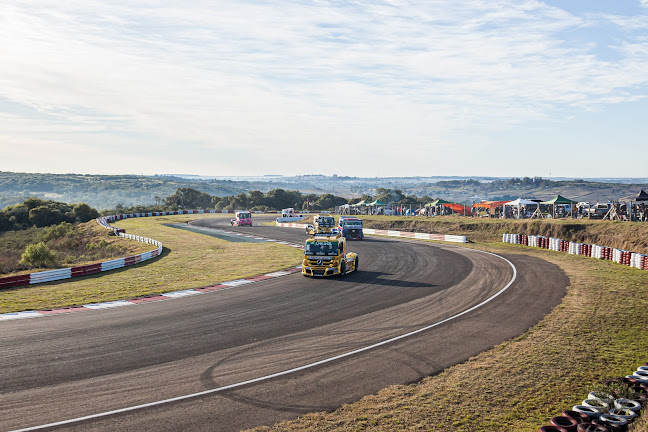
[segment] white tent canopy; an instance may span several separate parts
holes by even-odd
[[[504,206],[517,207],[517,214],[514,216],[517,218],[524,217],[521,213],[521,206],[532,205],[538,205],[538,203],[534,201],[529,200],[527,199],[519,198],[517,199],[503,204]]]
[[[530,205],[534,205],[538,204],[537,202],[525,199],[520,198],[516,199],[516,200],[508,202],[503,205],[507,206],[511,206]]]

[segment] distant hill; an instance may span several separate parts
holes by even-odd
[[[633,179],[613,178],[598,179],[534,178],[470,177],[464,176],[444,177],[440,176],[420,177],[386,177],[364,178],[360,177],[315,175],[238,177],[228,176],[199,176],[187,174],[164,174],[152,176],[121,175],[43,174],[0,172],[0,208],[23,202],[28,196],[71,203],[85,202],[97,209],[113,209],[119,204],[126,206],[157,204],[159,200],[173,194],[178,188],[189,187],[214,196],[223,197],[256,190],[264,193],[274,189],[296,190],[305,193],[321,194],[328,193],[348,198],[355,198],[365,195],[374,195],[377,188],[399,190],[406,195],[439,198],[466,203],[484,200],[514,199],[519,197],[547,199],[559,194],[578,201],[606,202],[636,192],[641,188],[648,189],[648,178]]]

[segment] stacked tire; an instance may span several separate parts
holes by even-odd
[[[539,432],[557,431],[562,432],[622,432],[627,431],[628,427],[640,414],[643,407],[642,402],[648,400],[648,363],[638,367],[633,374],[612,381],[624,384],[629,392],[634,392],[640,397],[638,400],[625,398],[619,396],[598,391],[590,392],[587,397],[581,404],[573,406],[571,410],[563,410],[562,415],[551,418],[550,425],[540,427]]]

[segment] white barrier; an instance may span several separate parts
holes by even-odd
[[[384,230],[367,228],[363,228],[363,233],[371,235],[383,235],[392,237],[409,238],[440,241],[468,243],[466,236],[437,234],[404,231]],[[304,224],[277,222],[277,226],[296,228],[304,228],[308,225]]]
[[[63,268],[59,269],[39,272],[33,273],[30,274],[30,284],[53,281],[58,280],[70,278],[72,277],[71,272],[72,268]]]

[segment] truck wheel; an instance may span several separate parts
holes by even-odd
[[[344,261],[342,261],[340,265],[340,273],[341,275],[345,275],[346,273],[346,262]]]
[[[359,261],[357,256],[355,259],[354,268],[356,272],[358,269],[358,263]]]

